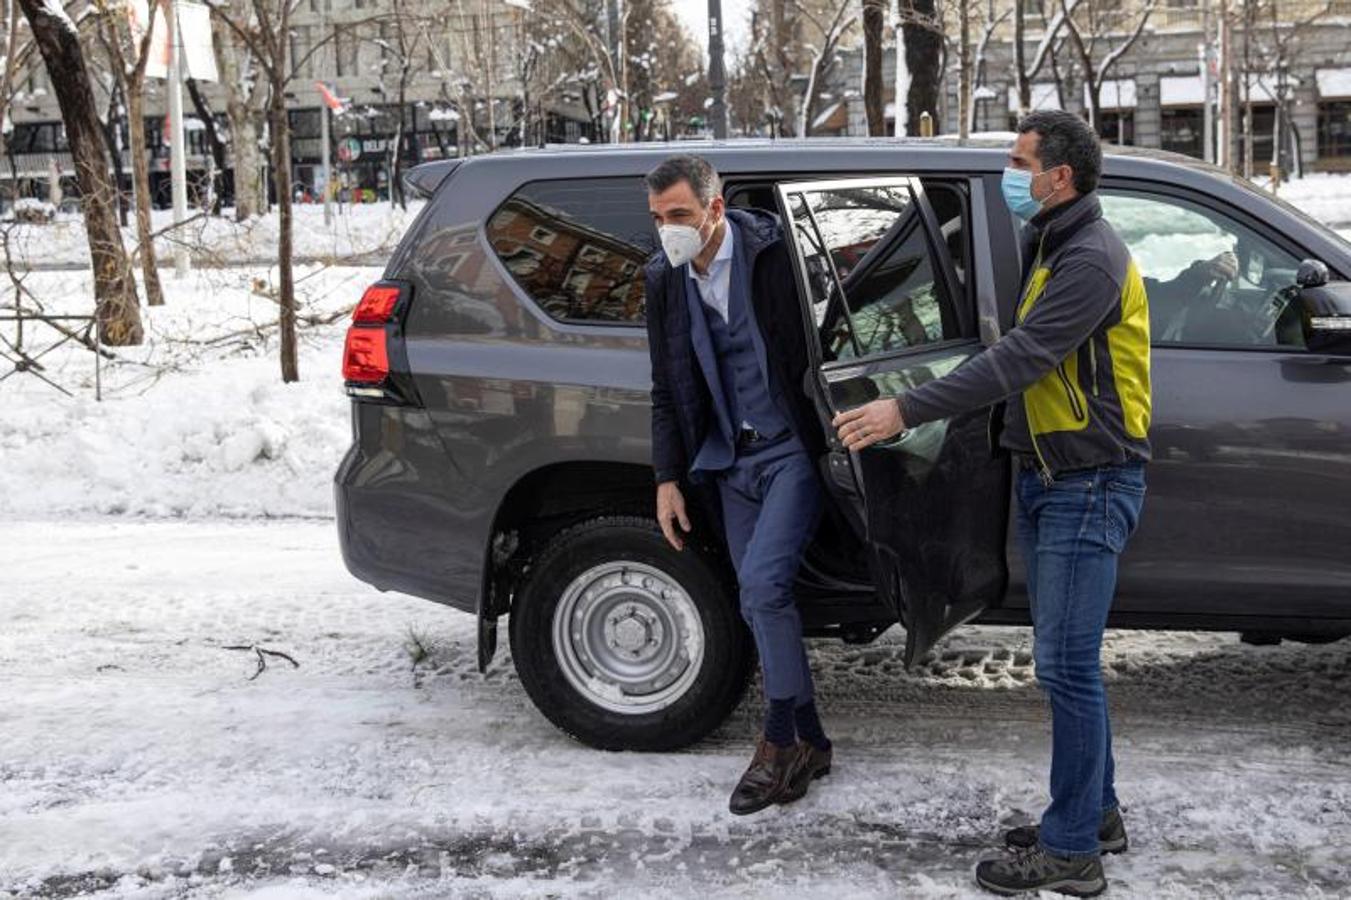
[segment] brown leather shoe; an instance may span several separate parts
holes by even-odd
[[[798,746],[781,748],[767,740],[762,736],[757,745],[751,764],[741,777],[730,798],[729,809],[734,815],[746,815],[760,811],[781,801],[788,789],[800,757]]]
[[[807,793],[812,782],[829,774],[831,770],[833,751],[833,747],[821,751],[808,741],[798,741],[798,757],[795,762],[787,791],[779,803],[788,803],[799,799]]]

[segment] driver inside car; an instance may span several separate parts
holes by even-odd
[[[1213,308],[1219,299],[1215,294],[1238,276],[1239,262],[1235,252],[1226,250],[1208,259],[1197,259],[1167,282],[1144,276],[1146,292],[1150,299],[1153,339],[1160,341],[1179,341],[1186,337],[1186,324],[1191,317],[1192,307],[1203,304]]]

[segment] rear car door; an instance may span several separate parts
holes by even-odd
[[[947,631],[1001,601],[1008,580],[1004,548],[1009,492],[1009,466],[989,452],[987,409],[916,427],[902,438],[852,454],[842,449],[829,422],[838,412],[880,397],[891,397],[950,372],[981,349],[973,285],[989,281],[972,275],[969,252],[953,253],[953,227],[969,236],[973,218],[983,230],[983,197],[961,194],[956,216],[939,223],[919,178],[885,177],[780,183],[775,192],[793,253],[812,358],[810,385],[830,449],[824,463],[826,485],[863,540],[877,592],[907,630],[906,665],[922,655]]]
[[[1160,185],[1108,180],[1099,191],[1105,216],[1126,242],[1146,282],[1151,314],[1154,418],[1150,436],[1154,451],[1146,511],[1122,563],[1116,612],[1234,617],[1345,618],[1351,590],[1351,517],[1346,512],[1351,486],[1351,357],[1308,350],[1289,293],[1300,260],[1309,254],[1263,218],[1261,209],[1237,210],[1204,195]],[[1227,253],[1230,267],[1221,278],[1212,263]]]

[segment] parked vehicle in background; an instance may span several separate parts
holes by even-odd
[[[672,149],[662,144],[532,150],[426,164],[410,172],[410,183],[431,199],[356,312],[343,363],[353,414],[353,443],[336,476],[339,534],[348,569],[371,584],[448,604],[478,616],[480,664],[494,655],[500,618],[508,615],[513,660],[534,703],[559,727],[600,748],[670,749],[696,741],[726,718],[745,690],[752,646],[736,612],[735,580],[707,522],[695,521],[694,546],[673,552],[654,523],[642,265],[657,248],[641,176]],[[1149,511],[1123,560],[1113,627],[1240,630],[1251,640],[1334,640],[1351,632],[1351,244],[1286,204],[1212,167],[1170,154],[1109,147],[1099,197],[1149,283],[1152,316],[1154,405]],[[802,315],[817,335],[811,384],[826,435],[833,412],[941,376],[995,340],[1012,319],[1021,278],[1016,226],[999,197],[1007,146],[982,142],[837,140],[711,143],[701,150],[723,174],[727,204],[778,210],[795,249]],[[799,575],[799,595],[807,634],[866,643],[900,620],[908,665],[961,622],[1027,624],[1027,597],[1008,536],[1010,463],[990,453],[984,414],[915,427],[905,439],[850,455],[837,445],[819,462],[833,502]],[[1227,252],[1238,262],[1234,279],[1205,277],[1204,262]]]

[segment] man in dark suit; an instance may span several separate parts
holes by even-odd
[[[818,719],[793,586],[804,549],[812,537],[824,502],[814,462],[824,451],[822,431],[803,386],[808,365],[804,327],[788,252],[777,217],[763,211],[726,209],[717,172],[702,158],[680,155],[669,158],[646,176],[650,208],[664,248],[646,267],[647,324],[652,363],[652,434],[658,518],[667,540],[679,551],[691,526],[681,485],[712,488],[711,520],[720,524],[738,580],[741,611],[754,636],[761,662],[767,705],[764,730],[750,765],[734,789],[729,806],[734,814],[746,814],[803,797],[811,781],[829,772],[832,749]]]

